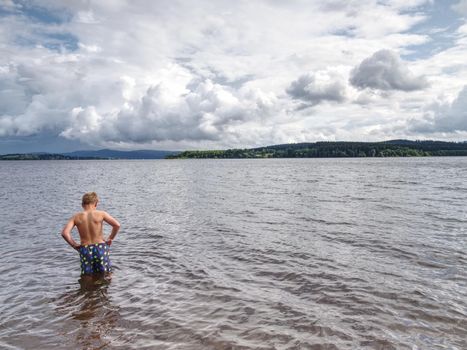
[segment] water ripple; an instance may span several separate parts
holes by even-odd
[[[467,158],[425,158],[421,159],[335,159],[154,161],[0,162],[0,238],[0,348],[95,349],[466,349],[467,319],[467,247],[465,183],[461,176],[467,169]],[[79,277],[77,253],[66,247],[58,233],[73,211],[79,210],[80,195],[87,190],[96,190],[101,196],[101,206],[121,220],[124,227],[112,246],[112,259],[115,271],[111,279],[91,281]]]

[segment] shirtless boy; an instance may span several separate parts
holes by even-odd
[[[69,220],[62,231],[62,236],[67,242],[71,246],[80,253],[81,269],[81,275],[86,275],[98,273],[105,273],[111,271],[111,264],[109,256],[109,248],[119,229],[120,225],[118,221],[104,211],[96,210],[98,202],[98,195],[94,192],[88,192],[82,198],[82,203],[83,211],[76,214]],[[112,226],[112,230],[110,235],[107,240],[104,240],[103,233],[103,223],[104,221]],[[72,239],[71,232],[75,225],[78,229],[81,245]]]

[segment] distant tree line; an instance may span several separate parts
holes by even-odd
[[[38,153],[26,153],[24,154],[10,154],[0,155],[0,160],[73,160],[100,159],[95,157],[78,157],[68,156],[60,154]]]
[[[177,155],[173,155],[166,157],[169,159],[192,158],[311,158],[364,157],[412,157],[435,156],[467,156],[467,142],[420,141],[397,140],[382,142],[327,142],[284,144],[257,148],[247,149],[210,150],[200,151],[184,151]]]

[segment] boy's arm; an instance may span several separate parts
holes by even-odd
[[[76,241],[74,241],[71,235],[71,232],[74,226],[75,226],[74,217],[72,217],[68,222],[63,229],[61,234],[62,236],[69,245],[75,249],[78,250],[80,246]]]
[[[118,232],[120,228],[120,223],[114,218],[106,212],[104,212],[103,220],[107,223],[112,226],[112,230],[110,235],[106,241],[107,245],[111,245],[113,239],[114,239]]]

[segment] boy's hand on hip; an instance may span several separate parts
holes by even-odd
[[[109,238],[106,242],[106,244],[110,246],[112,244],[112,240],[110,239]]]

